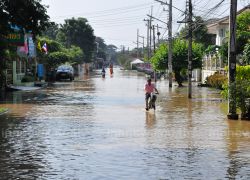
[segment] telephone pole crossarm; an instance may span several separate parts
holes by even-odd
[[[169,3],[158,0],[155,0],[155,1],[160,3],[164,5],[169,5]],[[183,13],[184,13],[186,12],[174,6],[171,6],[174,8],[179,11]]]
[[[157,18],[147,14],[147,16],[151,18],[161,22],[167,25],[168,27],[168,23],[165,22]]]

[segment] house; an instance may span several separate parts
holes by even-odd
[[[136,69],[138,65],[139,67],[140,65],[145,63],[143,62],[145,61],[143,61],[139,59],[134,59],[131,63],[130,61],[131,69]]]
[[[35,79],[31,77],[28,81],[27,77],[25,84],[22,80],[27,74],[34,77],[36,74],[37,69],[36,52],[36,48],[35,44],[33,40],[32,34],[28,33],[23,34],[19,32],[14,32],[11,36],[12,41],[8,40],[8,43],[16,47],[16,55],[15,55],[6,61],[6,85],[25,86],[33,86],[34,84]],[[22,36],[20,35],[24,36],[20,40],[15,38],[20,36]]]
[[[215,53],[211,53],[207,54],[203,57],[202,78],[202,82],[204,83],[207,77],[215,73],[215,72],[224,73],[225,73],[224,66],[225,68],[225,65],[220,57],[216,51]],[[216,35],[216,41],[215,45],[220,46],[225,42],[227,42],[227,36],[226,36],[229,31],[229,16],[227,16],[220,19],[215,19],[210,21],[207,25],[208,33]],[[241,13],[246,11],[250,11],[250,5],[247,6],[237,12],[237,14],[241,14]]]

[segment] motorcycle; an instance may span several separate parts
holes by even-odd
[[[101,72],[102,76],[102,78],[105,78],[105,72],[106,74],[104,67]]]
[[[110,75],[113,75],[113,68],[110,68]]]
[[[150,94],[149,101],[149,105],[148,103],[149,107],[148,105],[149,109],[153,109],[156,110],[156,106],[155,103],[157,98],[157,94],[160,94],[158,93],[153,92],[151,93]]]
[[[102,72],[102,78],[105,78],[105,72]]]

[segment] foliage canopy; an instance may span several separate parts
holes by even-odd
[[[182,83],[181,71],[186,70],[188,66],[188,44],[185,40],[177,39],[173,41],[173,71],[175,75],[176,80],[181,87]],[[167,69],[168,65],[168,48],[166,44],[161,44],[154,55],[150,60],[153,65],[153,69],[160,71]],[[192,42],[192,50],[193,48],[192,55],[193,59],[192,60],[192,68],[200,68],[202,64],[203,48],[202,44]]]
[[[66,19],[64,24],[62,24],[58,34],[57,39],[67,47],[69,47],[73,45],[78,46],[81,48],[85,56],[84,57],[84,62],[91,62],[93,53],[95,49],[95,40],[94,31],[90,25],[88,23],[87,19],[83,18],[79,18],[77,19],[73,18],[71,19]]]

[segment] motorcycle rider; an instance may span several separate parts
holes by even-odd
[[[105,78],[105,72],[106,74],[105,70],[104,65],[102,68],[102,77]]]
[[[110,75],[114,74],[113,73],[113,64],[111,62],[109,66],[110,70]]]
[[[144,87],[145,94],[146,108],[144,108],[148,111],[149,110],[148,101],[151,96],[151,92],[152,93],[155,91],[158,95],[159,93],[154,84],[150,82],[152,81],[151,80],[150,77],[147,81],[147,82]]]

